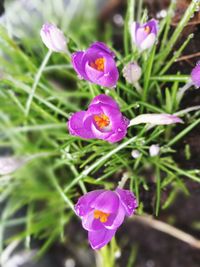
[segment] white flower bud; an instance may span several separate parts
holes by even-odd
[[[132,150],[131,155],[132,157],[136,159],[140,157],[141,153],[137,150]]]
[[[149,151],[150,156],[153,157],[158,155],[160,151],[160,148],[158,144],[154,144],[150,146]]]
[[[140,79],[142,72],[141,68],[140,67],[137,63],[129,62],[123,69],[123,75],[128,83],[134,84],[134,83],[138,82],[139,78]]]
[[[66,44],[67,42],[65,37],[62,31],[54,25],[49,23],[45,23],[42,27],[40,34],[43,42],[47,47],[48,49],[53,51],[56,52],[65,52],[66,50]]]

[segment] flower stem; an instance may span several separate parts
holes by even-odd
[[[127,181],[130,177],[129,173],[127,172],[125,172],[122,177],[118,184],[118,188],[123,189],[124,186]]]
[[[49,50],[46,55],[35,77],[35,78],[32,88],[31,92],[30,93],[26,104],[25,115],[28,116],[30,109],[32,101],[33,98],[38,84],[39,82],[44,69],[47,64],[52,53],[52,52],[53,51]]]
[[[189,82],[187,83],[181,88],[179,90],[177,94],[177,100],[179,103],[182,98],[184,94],[193,84],[194,83],[190,80],[191,81],[187,81]]]

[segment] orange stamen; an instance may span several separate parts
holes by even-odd
[[[91,67],[99,71],[104,71],[104,69],[105,65],[104,67],[105,59],[103,58],[99,58],[94,61],[96,62],[91,62],[90,65]]]
[[[145,32],[145,33],[149,34],[151,32],[151,28],[149,26],[145,26],[144,30]]]
[[[95,115],[94,118],[96,125],[101,129],[105,128],[106,127],[110,124],[110,121],[108,117],[104,114],[99,114],[101,115]]]
[[[94,217],[95,219],[99,219],[100,221],[100,222],[104,223],[107,222],[108,218],[110,215],[111,214],[105,213],[99,210],[95,210],[94,213]]]

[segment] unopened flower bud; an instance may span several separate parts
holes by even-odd
[[[65,37],[62,31],[53,24],[49,23],[45,23],[42,27],[40,33],[43,43],[45,44],[48,49],[53,51],[54,52],[65,52],[66,50],[66,44],[67,42]]]
[[[134,159],[136,159],[140,157],[141,153],[137,150],[132,150],[131,154]]]
[[[158,155],[160,151],[160,148],[158,144],[154,144],[150,146],[149,151],[150,156],[153,157]]]
[[[142,72],[141,68],[140,67],[137,63],[131,62],[129,62],[123,69],[123,75],[128,83],[134,84],[135,83],[140,79]]]
[[[154,19],[151,19],[151,20],[145,23],[146,24],[141,24],[137,22],[133,22],[131,26],[130,33],[131,31],[132,42],[137,46],[140,51],[142,51],[151,47],[152,47],[156,40],[156,39],[158,32],[158,21]]]

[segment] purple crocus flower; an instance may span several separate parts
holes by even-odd
[[[47,47],[48,49],[53,51],[56,52],[65,52],[66,50],[66,44],[67,42],[65,37],[62,31],[53,24],[49,23],[45,23],[42,27],[40,33],[43,42]]]
[[[81,51],[75,52],[72,56],[72,62],[73,66],[79,77],[96,84],[106,87],[112,87],[116,86],[119,75],[114,59],[115,55],[104,43],[100,42],[95,42],[85,51]]]
[[[131,191],[118,188],[114,191],[106,190],[98,190],[92,191],[79,198],[79,199],[75,207],[76,214],[82,219],[82,227],[88,231],[88,237],[90,245],[94,249],[99,249],[106,245],[112,238],[115,235],[116,231],[123,222],[125,217],[126,216],[130,217],[134,212],[137,207],[137,203],[136,199],[134,195]]]
[[[142,24],[142,25],[136,22],[133,22],[131,26],[131,34],[132,40],[138,48],[138,49],[142,51],[151,47],[152,47],[156,40],[158,29],[158,24],[157,20],[153,19],[151,19],[151,20],[144,24]]]
[[[73,135],[78,136],[82,138],[89,139],[100,139],[105,140],[111,143],[117,142],[124,138],[127,132],[127,128],[129,123],[129,120],[121,114],[118,104],[111,98],[112,97],[102,94],[95,97],[90,104],[86,111],[81,111],[74,113],[71,117],[68,122],[68,126],[70,134]]]
[[[191,78],[193,85],[197,87],[198,89],[200,86],[200,60],[195,67],[193,69],[191,73]]]

